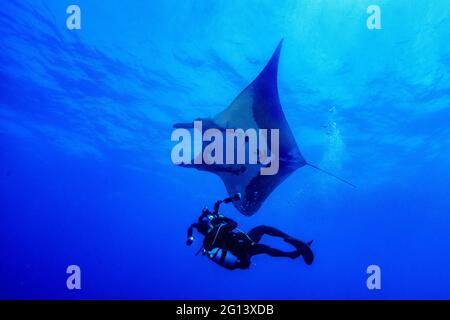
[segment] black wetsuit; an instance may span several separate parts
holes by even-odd
[[[218,259],[218,263],[224,267],[230,269],[247,269],[251,264],[251,258],[256,255],[265,254],[275,257],[284,257],[295,258],[302,256],[309,266],[313,261],[313,254],[308,244],[293,238],[278,229],[268,226],[259,226],[252,229],[247,233],[237,229],[238,224],[233,220],[223,216],[218,213],[218,209],[221,202],[218,201],[215,206],[214,211],[204,210],[198,221],[190,226],[188,230],[188,238],[192,238],[193,228],[195,228],[204,236],[203,245],[204,252],[210,252],[216,248],[222,249],[221,253],[224,255],[230,253],[236,257],[237,261],[232,265],[225,265],[224,260]],[[259,242],[264,235],[268,235],[281,238],[286,242],[294,246],[295,250],[288,252],[273,248]]]

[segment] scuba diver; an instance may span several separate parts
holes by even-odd
[[[310,247],[312,241],[305,243],[292,237],[277,229],[269,226],[259,226],[252,229],[247,233],[238,229],[238,224],[233,220],[224,216],[219,213],[219,208],[222,203],[229,203],[233,201],[238,201],[241,197],[239,193],[231,197],[216,202],[212,212],[206,208],[203,209],[201,214],[197,221],[188,228],[186,245],[191,246],[194,240],[193,233],[194,227],[204,237],[202,246],[196,255],[201,252],[213,261],[221,266],[230,270],[241,269],[248,269],[251,264],[251,258],[256,255],[262,254],[266,254],[273,257],[286,257],[294,259],[302,256],[307,265],[311,265],[313,261],[314,257],[313,253]],[[259,243],[261,239],[264,235],[268,235],[281,238],[286,242],[296,249],[289,252],[284,251]]]

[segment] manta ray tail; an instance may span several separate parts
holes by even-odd
[[[341,178],[331,173],[316,166],[309,163],[306,163],[306,165],[307,165],[326,174],[335,178],[355,188],[357,187],[353,184],[344,179]]]

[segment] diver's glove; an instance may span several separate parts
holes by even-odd
[[[193,241],[194,243],[195,238],[193,236],[189,237],[186,241],[186,245],[188,246],[192,245]]]
[[[239,201],[241,198],[241,194],[239,193],[238,193],[234,194],[234,195],[223,200],[224,203],[229,203],[233,201]]]

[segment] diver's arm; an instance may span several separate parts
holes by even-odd
[[[220,205],[221,205],[223,201],[221,200],[219,200],[215,202],[214,207],[213,214],[218,215]]]
[[[197,223],[194,223],[190,225],[187,232],[187,236],[188,238],[193,236],[193,229],[197,227]]]
[[[233,201],[237,201],[241,199],[241,197],[240,193],[236,193],[236,194],[230,197],[226,198],[225,199],[216,201],[215,205],[214,203],[214,208],[213,212],[216,216],[218,214],[220,205],[223,203],[229,203]]]
[[[197,228],[197,223],[194,223],[190,225],[187,232],[187,238],[186,243],[189,247],[193,242],[194,240],[193,233],[193,229],[196,228]]]

